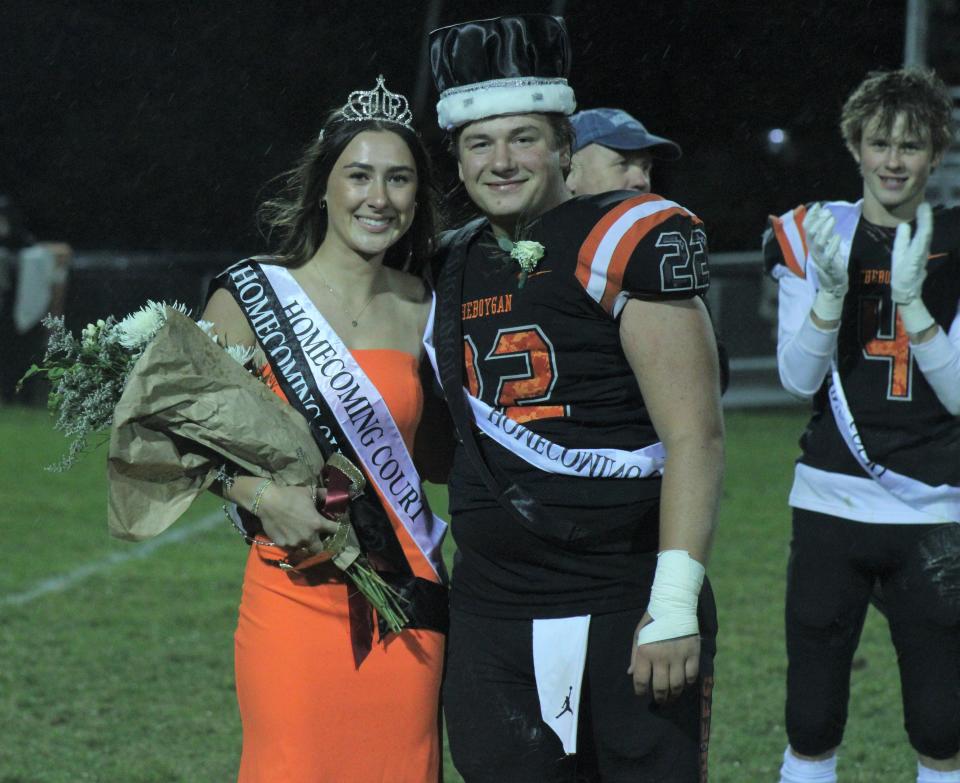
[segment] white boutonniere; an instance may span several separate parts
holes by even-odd
[[[530,272],[535,269],[545,252],[544,246],[537,241],[523,240],[514,242],[504,237],[498,238],[498,244],[505,252],[509,253],[510,257],[517,262],[521,270],[519,279],[518,288],[522,289]]]

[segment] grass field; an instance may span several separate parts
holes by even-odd
[[[50,430],[45,412],[5,407],[0,412],[0,536],[4,544],[0,577],[0,783],[175,783],[227,783],[235,778],[240,736],[232,673],[232,637],[246,547],[219,514],[212,498],[200,502],[170,531],[147,545],[109,540],[105,530],[105,484],[102,452],[91,454],[69,473],[53,476],[40,469],[58,456],[64,442]],[[718,597],[721,627],[711,742],[712,783],[759,783],[775,781],[784,743],[783,706],[785,662],[782,623],[784,570],[789,539],[789,514],[785,502],[803,414],[792,411],[728,413],[728,476],[720,526],[709,571]],[[871,609],[854,670],[850,719],[840,761],[841,781],[866,783],[914,780],[915,762],[903,731],[895,659],[883,621]],[[461,780],[448,764],[447,782]]]

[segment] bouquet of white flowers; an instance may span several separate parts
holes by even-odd
[[[187,307],[177,302],[168,304],[151,301],[142,308],[119,321],[113,316],[86,325],[78,339],[66,329],[63,317],[48,316],[41,321],[49,333],[48,344],[42,365],[34,364],[19,381],[18,388],[33,375],[46,375],[52,386],[47,405],[55,417],[54,428],[72,439],[67,454],[47,469],[56,472],[68,470],[88,445],[90,437],[97,432],[106,432],[111,425],[114,409],[119,401],[130,372],[148,345],[167,322],[167,309],[188,315]],[[244,366],[253,359],[255,351],[245,346],[226,346],[227,353]],[[211,322],[199,321],[196,325],[216,343]]]
[[[79,339],[67,332],[62,318],[47,318],[44,322],[51,334],[43,364],[33,366],[20,382],[40,373],[51,379],[49,406],[55,417],[54,427],[73,439],[67,454],[49,469],[63,471],[73,464],[94,433],[110,431],[108,466],[108,526],[112,535],[129,540],[143,540],[161,533],[187,510],[195,498],[224,476],[224,467],[286,485],[315,486],[324,471],[324,460],[304,418],[259,380],[259,367],[245,369],[260,353],[245,346],[222,346],[209,322],[191,320],[184,305],[152,302],[118,322],[112,316],[85,327]],[[341,528],[323,541],[310,562],[329,559],[346,573],[392,631],[400,631],[407,620],[398,594],[373,570],[361,552],[347,512],[335,516]],[[343,480],[352,498],[365,488],[364,475],[341,454],[335,454],[327,467]],[[290,568],[304,567],[303,563],[290,562]]]

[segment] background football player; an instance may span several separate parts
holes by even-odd
[[[951,140],[951,102],[943,83],[929,71],[907,70],[872,74],[851,93],[842,110],[841,131],[863,179],[863,197],[858,203],[829,202],[796,209],[773,221],[765,240],[765,260],[779,284],[778,364],[784,387],[796,395],[813,397],[813,416],[804,434],[789,501],[793,509],[793,534],[787,580],[786,632],[788,659],[786,725],[789,741],[781,771],[781,782],[836,781],[836,754],[846,722],[851,664],[873,589],[878,585],[899,663],[907,734],[919,757],[918,782],[960,780],[960,470],[960,209],[932,209],[923,200],[927,180]]]

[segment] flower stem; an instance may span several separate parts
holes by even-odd
[[[354,583],[360,592],[376,610],[392,632],[399,633],[409,621],[402,605],[408,602],[378,574],[366,564],[358,559],[347,569],[346,573]]]

